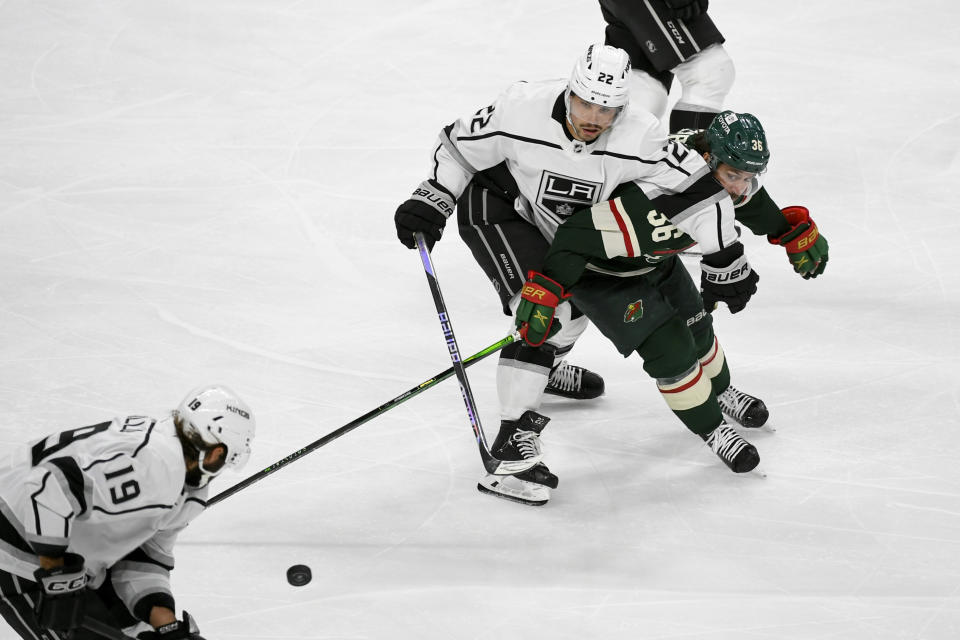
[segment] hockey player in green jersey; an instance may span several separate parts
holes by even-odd
[[[537,343],[545,322],[551,335],[549,308],[570,297],[626,356],[638,350],[671,408],[691,430],[705,438],[712,448],[735,471],[749,470],[759,459],[755,449],[721,421],[725,418],[748,429],[764,426],[770,414],[761,400],[730,385],[730,376],[723,352],[713,334],[711,312],[722,301],[734,313],[740,312],[756,289],[757,276],[746,261],[734,221],[784,247],[794,269],[806,279],[822,274],[827,262],[827,245],[804,207],[789,207],[781,211],[758,182],[771,156],[762,126],[754,116],[724,111],[702,132],[685,131],[670,138],[685,144],[705,159],[713,177],[729,195],[709,207],[692,207],[642,181],[626,183],[613,193],[614,199],[577,212],[560,227],[541,273],[531,273],[517,317],[521,327],[526,325],[527,341]],[[488,478],[480,484],[497,482],[500,494],[526,504],[544,504],[558,481],[551,473],[549,488],[519,477]],[[697,245],[704,256],[702,267],[702,298],[676,255]]]
[[[730,387],[730,374],[721,345],[713,333],[711,312],[723,301],[733,314],[742,310],[755,291],[759,278],[747,262],[731,212],[733,203],[740,207],[735,217],[756,233],[770,233],[770,242],[784,246],[796,271],[805,277],[817,277],[827,264],[827,246],[807,213],[802,220],[791,220],[789,209],[783,214],[756,181],[770,159],[763,128],[753,115],[724,112],[715,119],[708,130],[693,139],[718,180],[732,197],[709,208],[687,209],[652,185],[637,180],[620,186],[612,199],[578,211],[559,226],[540,272],[529,272],[515,320],[528,344],[539,344],[555,330],[553,308],[569,297],[625,357],[637,353],[672,411],[690,431],[700,436],[731,470],[739,473],[753,470],[759,462],[758,451],[723,421],[725,415],[744,426],[760,426],[767,420],[767,410],[759,400]],[[677,254],[698,244],[703,252],[700,292]]]
[[[685,213],[663,210],[668,201],[654,195],[648,184],[628,183],[615,192],[615,198],[576,213],[559,226],[540,272],[530,271],[515,318],[526,342],[537,345],[555,331],[554,310],[558,302],[570,298],[625,357],[637,352],[671,410],[689,430],[701,437],[731,470],[740,473],[753,470],[759,463],[758,450],[725,423],[718,397],[730,388],[730,374],[723,351],[713,332],[711,314],[704,310],[722,301],[735,313],[743,309],[757,288],[758,277],[747,261],[733,225],[733,217],[719,209]],[[699,242],[703,248],[701,294],[677,254]]]

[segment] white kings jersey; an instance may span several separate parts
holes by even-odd
[[[83,556],[91,587],[99,587],[109,567],[114,588],[131,611],[143,595],[163,596],[171,601],[168,571],[173,568],[173,545],[179,531],[204,510],[208,488],[195,489],[185,484],[186,466],[171,414],[159,420],[142,416],[130,416],[57,433],[32,444],[16,454],[10,466],[0,469],[0,526],[5,518],[7,535],[0,542],[0,568],[33,581],[33,571],[39,566],[37,555],[61,555],[65,550]]]
[[[658,195],[669,196],[672,203],[670,218],[676,213],[682,219],[707,209],[709,215],[724,215],[725,224],[715,221],[714,228],[725,227],[733,230],[733,209],[729,197],[712,177],[709,168],[699,155],[663,134],[658,119],[645,111],[626,108],[614,125],[590,144],[576,140],[566,130],[565,79],[531,83],[518,82],[510,86],[493,104],[455,122],[441,132],[433,156],[431,182],[438,183],[456,199],[460,197],[475,173],[505,162],[521,193],[514,205],[522,217],[536,226],[551,241],[558,225],[575,211],[608,199],[616,186],[635,180],[654,197]],[[722,247],[731,241],[728,237],[715,242]]]

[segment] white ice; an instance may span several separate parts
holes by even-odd
[[[944,1],[768,2],[717,0],[710,6],[739,72],[728,106],[762,117],[775,154],[766,184],[781,205],[807,204],[832,248],[825,277],[806,282],[792,274],[781,250],[751,236],[747,252],[761,276],[760,292],[743,315],[718,314],[716,325],[739,387],[765,398],[779,432],[751,434],[769,477],[735,476],[670,414],[636,359],[624,360],[592,329],[570,359],[605,375],[608,394],[593,403],[547,400],[546,455],[562,482],[547,507],[531,508],[480,495],[474,487],[482,469],[456,383],[447,381],[214,506],[182,535],[173,583],[179,600],[212,639],[618,639],[947,640],[960,637],[960,433],[956,188],[960,180],[960,7]],[[229,383],[254,405],[261,428],[245,472],[218,480],[221,491],[450,366],[419,259],[395,240],[392,212],[426,174],[433,137],[450,120],[488,104],[511,81],[565,76],[579,52],[604,31],[598,6],[590,0],[271,2],[265,0],[131,1],[6,0],[0,14],[0,447],[126,412],[163,412],[198,382]],[[460,347],[471,354],[506,335],[509,326],[489,285],[452,229],[433,254]],[[468,371],[491,440],[498,421],[491,358]],[[297,562],[313,568],[313,583],[289,587],[284,570]]]

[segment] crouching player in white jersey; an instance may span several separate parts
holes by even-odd
[[[595,43],[578,59],[568,80],[513,83],[494,103],[444,128],[433,150],[430,175],[394,214],[399,240],[412,249],[414,232],[423,232],[431,246],[440,239],[446,222],[456,207],[459,232],[498,293],[505,313],[510,316],[520,300],[520,291],[529,270],[539,270],[556,229],[573,212],[608,199],[617,185],[641,179],[672,197],[679,211],[696,211],[723,203],[730,207],[730,197],[714,179],[702,158],[664,135],[657,119],[647,112],[628,108],[630,63],[625,51]],[[575,306],[564,302],[557,310],[561,328],[536,348],[521,341],[502,350],[496,375],[502,425],[492,448],[495,456],[505,460],[525,458],[524,451],[539,451],[539,434],[548,419],[537,412],[548,381],[559,377],[557,367],[587,326],[587,320]],[[511,487],[513,478],[483,478],[478,487],[482,491],[537,504],[544,502],[543,492],[557,486],[557,479],[543,464],[515,477],[539,485],[537,496],[527,497],[523,490]],[[588,387],[595,396],[602,388],[602,378],[579,369],[567,380],[558,379],[558,387]]]
[[[97,626],[137,633],[140,640],[202,640],[195,622],[185,611],[178,621],[168,576],[174,565],[173,546],[178,533],[205,508],[209,480],[227,468],[238,470],[248,459],[256,421],[248,406],[224,386],[206,386],[190,392],[176,410],[163,417],[128,416],[57,433],[31,444],[6,468],[0,469],[0,612],[17,634],[27,640],[91,640],[103,637],[88,628]]]

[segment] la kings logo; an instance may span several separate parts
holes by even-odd
[[[561,220],[568,217],[578,210],[595,204],[603,184],[566,176],[544,170],[542,176],[536,203],[553,217]]]

